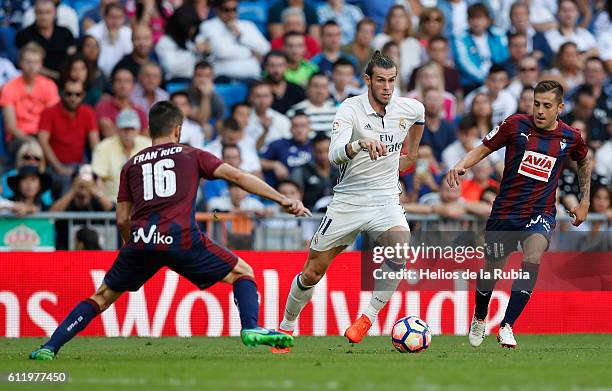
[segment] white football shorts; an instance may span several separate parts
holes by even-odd
[[[397,226],[401,226],[409,230],[403,207],[400,205],[373,206],[369,207],[352,205],[332,200],[327,209],[327,211],[312,239],[310,244],[310,248],[316,251],[326,251],[339,246],[348,246],[352,244],[360,232],[383,232]]]

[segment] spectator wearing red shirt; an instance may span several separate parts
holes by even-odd
[[[494,171],[490,161],[488,160],[484,160],[472,167],[473,178],[465,180],[461,183],[461,195],[463,199],[469,202],[477,202],[481,201],[481,196],[485,189],[492,187],[499,190],[499,183],[490,177]]]
[[[92,107],[82,103],[85,95],[84,84],[80,81],[68,80],[63,83],[63,90],[61,94],[61,102],[45,110],[41,116],[38,138],[47,160],[51,168],[54,179],[54,186],[57,182],[57,191],[67,190],[76,167],[85,161],[86,143],[93,150],[99,139],[96,116]]]
[[[117,133],[116,119],[120,111],[127,108],[133,109],[138,114],[143,130],[148,128],[147,116],[141,107],[132,101],[131,96],[134,90],[134,75],[127,69],[118,68],[113,72],[112,79],[112,90],[113,96],[104,98],[96,105],[95,109],[101,136],[104,138],[111,136]]]
[[[304,58],[309,59],[320,53],[321,49],[318,41],[312,36],[306,33],[307,27],[305,14],[303,10],[297,7],[291,7],[284,10],[281,15],[283,30],[283,35],[276,38],[271,41],[271,46],[272,50],[284,50],[284,38],[287,33],[292,32],[297,32],[304,35],[306,48]]]

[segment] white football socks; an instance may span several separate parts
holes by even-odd
[[[402,279],[400,278],[393,278],[385,277],[387,278],[376,279],[374,285],[374,291],[369,304],[363,313],[373,323],[375,322],[377,315],[390,299]],[[390,272],[394,273],[400,271],[404,268],[405,264],[399,264],[388,260],[383,262],[380,268],[382,271],[382,276],[388,276],[387,272]]]
[[[286,304],[283,320],[280,325],[281,330],[294,331],[297,318],[304,307],[311,299],[314,293],[314,286],[308,286],[303,284],[301,280],[301,272],[293,280]]]

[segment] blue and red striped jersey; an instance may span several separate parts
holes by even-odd
[[[577,161],[584,159],[587,154],[588,149],[578,129],[573,128],[559,120],[557,128],[553,130],[541,130],[536,127],[531,116],[516,113],[506,119],[483,139],[483,144],[492,150],[497,150],[505,146],[505,165],[499,193],[494,202],[490,219],[503,219],[526,218],[540,214],[556,217],[555,203],[557,186],[560,174],[568,158]]]
[[[201,179],[215,179],[213,173],[223,162],[208,152],[180,144],[169,143],[145,148],[129,160],[122,169],[117,202],[132,202],[131,221],[131,241],[125,244],[134,248],[159,250],[180,249],[187,249],[201,241],[201,234],[195,219],[195,205],[197,192]]]

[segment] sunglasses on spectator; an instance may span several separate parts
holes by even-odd
[[[526,68],[522,67],[518,69],[522,72],[533,72],[537,71],[537,67],[532,67]]]
[[[428,22],[433,21],[437,22],[441,22],[442,20],[442,18],[440,17],[429,17],[425,18],[425,21]]]
[[[39,156],[29,154],[25,154],[21,157],[25,160],[34,160],[39,162],[43,159]]]
[[[232,8],[228,8],[224,7],[220,9],[222,10],[221,11],[225,13],[233,13],[237,12],[237,7]]]
[[[81,97],[83,96],[83,92],[76,92],[64,91],[64,95],[68,97],[73,97],[71,96],[77,97]]]

